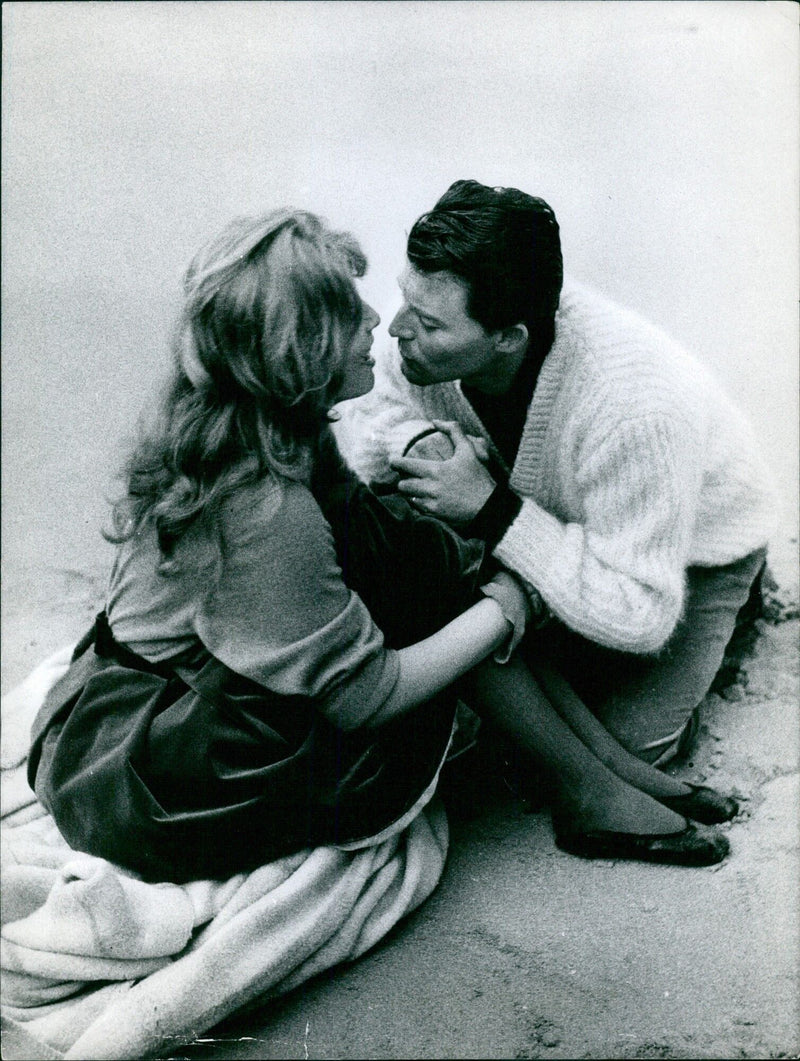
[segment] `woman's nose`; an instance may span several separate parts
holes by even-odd
[[[380,323],[381,318],[377,312],[368,304],[364,302],[363,305],[363,320],[367,330],[370,331],[374,330]]]

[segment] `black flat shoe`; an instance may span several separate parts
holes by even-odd
[[[726,796],[707,786],[695,785],[685,782],[691,791],[685,795],[670,797],[657,797],[662,804],[680,815],[708,825],[718,824],[731,820],[740,810],[738,800],[730,796]]]
[[[556,844],[560,849],[583,858],[622,859],[697,867],[711,865],[722,861],[729,852],[730,846],[727,838],[717,832],[687,823],[686,828],[676,833],[662,834],[634,834],[600,830],[587,832],[557,831],[555,835]]]

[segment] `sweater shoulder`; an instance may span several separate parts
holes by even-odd
[[[565,379],[584,393],[591,393],[597,403],[602,402],[625,417],[645,417],[655,415],[689,417],[696,421],[703,420],[703,402],[712,392],[721,398],[722,393],[706,366],[687,352],[682,345],[640,314],[608,298],[586,285],[571,281],[565,287],[557,318],[554,351],[561,357]]]
[[[599,367],[607,367],[617,362],[633,369],[640,365],[651,371],[685,371],[692,365],[701,366],[679,342],[641,314],[611,299],[590,287],[574,281],[565,284],[556,320],[556,342],[563,342]]]

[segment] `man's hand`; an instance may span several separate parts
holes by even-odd
[[[391,466],[402,475],[397,488],[411,500],[420,511],[457,523],[469,522],[479,512],[497,485],[482,461],[488,456],[484,440],[478,439],[474,444],[457,422],[433,421],[434,426],[449,438],[453,448],[452,456],[443,460],[430,460],[408,457],[392,459]]]

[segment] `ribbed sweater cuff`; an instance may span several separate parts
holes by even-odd
[[[494,550],[495,557],[505,566],[518,571],[541,592],[546,592],[547,573],[563,546],[565,531],[559,521],[530,499],[521,499],[517,515],[499,540]]]
[[[506,483],[498,483],[481,509],[473,519],[466,524],[456,528],[463,538],[476,538],[484,541],[493,549],[519,514],[522,506],[522,499],[510,489]]]

